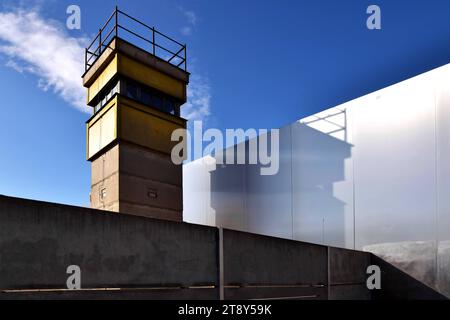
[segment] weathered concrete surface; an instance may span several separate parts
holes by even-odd
[[[447,298],[430,287],[412,277],[408,274],[404,272],[380,258],[374,255],[371,255],[371,264],[379,266],[381,269],[381,290],[376,290],[372,291],[372,299],[375,300],[447,300]]]
[[[436,286],[438,291],[442,293],[448,297],[450,297],[450,272],[447,271],[450,265],[450,241],[439,241],[437,258],[438,262],[437,270],[438,270],[437,282]]]
[[[90,197],[91,207],[95,209],[126,213],[147,217],[182,222],[183,205],[182,182],[182,166],[173,165],[170,155],[157,152],[122,141],[103,151],[103,154],[92,161],[91,193]]]
[[[225,300],[244,300],[253,299],[296,300],[328,300],[327,287],[325,286],[313,286],[297,287],[293,286],[279,287],[275,286],[269,287],[247,287],[225,288]]]
[[[178,285],[185,287],[203,285],[218,285],[217,238],[217,229],[213,228],[165,221],[119,214],[106,214],[102,211],[12,198],[0,196],[0,265],[0,289],[66,288],[66,268],[70,265],[79,265],[82,271],[81,279],[83,288],[101,288],[105,287],[120,288]]]
[[[437,287],[436,268],[436,251],[437,253],[436,242],[430,241],[412,241],[408,242],[386,243],[367,246],[363,248],[364,251],[372,253],[405,272],[428,285],[435,288]]]
[[[225,286],[224,295],[226,299],[275,298],[295,299],[301,297],[305,299],[326,299],[327,269],[327,247],[299,242],[223,229],[223,263],[224,277],[223,282]]]
[[[182,166],[175,165],[171,160],[170,155],[154,152],[149,150],[129,143],[121,142],[119,148],[119,192],[120,212],[125,213],[129,212],[139,215],[181,222],[182,220],[183,203],[182,186]]]
[[[226,299],[378,299],[443,299],[443,297],[425,285],[371,254],[240,232],[146,218],[128,215],[107,213],[96,210],[0,196],[0,299],[217,299],[221,296]],[[67,277],[66,270],[69,265],[81,266],[81,289],[114,288],[108,291],[90,290],[70,292],[58,290],[36,292],[29,289],[65,289]],[[368,264],[380,265],[382,272],[382,290],[369,292],[365,285],[367,277],[366,272]]]
[[[329,284],[329,300],[371,300],[371,293],[368,289],[366,283],[367,278],[366,269],[370,266],[371,256],[369,253],[330,247],[328,251]]]
[[[359,284],[353,285],[350,284],[346,285],[333,285],[329,286],[328,296],[328,300],[341,300],[339,301],[346,300],[371,300],[372,298],[371,292],[367,288],[366,284],[357,285]]]
[[[218,289],[215,288],[211,289],[170,289],[164,288],[166,289],[133,289],[111,290],[91,290],[69,291],[37,292],[16,292],[4,294],[0,294],[0,300],[216,300],[218,297]]]
[[[246,284],[259,285],[323,285],[327,284],[327,247],[270,237],[235,231],[227,230],[223,230],[224,272],[224,285]]]

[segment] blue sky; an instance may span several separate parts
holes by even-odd
[[[450,62],[450,1],[317,1],[253,1],[218,0],[177,1],[173,0],[81,1],[3,1],[0,5],[0,91],[2,98],[0,109],[0,194],[79,205],[89,205],[90,166],[85,157],[85,124],[88,114],[82,111],[84,94],[78,70],[82,60],[82,48],[87,39],[92,37],[117,4],[122,9],[179,40],[188,44],[189,65],[193,78],[190,109],[210,127],[224,128],[277,128],[296,120]],[[371,4],[379,4],[382,14],[382,30],[369,31],[366,27],[366,8]],[[65,29],[66,9],[71,3],[81,6],[82,21],[81,30]]]

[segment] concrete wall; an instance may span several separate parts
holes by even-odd
[[[240,299],[265,298],[269,295],[294,299],[327,299],[328,270],[327,251],[326,247],[275,238],[260,236],[252,234],[227,230],[223,230],[223,254],[225,299]]]
[[[217,229],[207,227],[170,222],[87,209],[5,197],[0,196],[0,289],[29,289],[66,288],[67,275],[66,270],[69,265],[79,265],[82,271],[82,288],[132,288],[209,286],[218,287],[217,236]],[[215,290],[210,290],[209,298],[217,297]]]
[[[374,263],[372,263],[372,255],[362,252],[330,247],[328,250],[329,276],[329,300],[350,299],[357,297],[364,297],[367,299],[372,299],[372,292],[367,289],[367,268]],[[384,283],[384,279],[382,279],[382,287]]]
[[[220,299],[372,299],[372,294],[365,285],[367,267],[372,258],[371,254],[228,230],[152,219],[89,209],[11,198],[0,196],[0,299]],[[408,295],[412,298],[443,298],[415,280],[406,278],[393,267],[388,266],[382,269],[390,281],[402,288],[414,288],[414,294],[403,291],[396,293],[396,286],[389,286],[388,291],[377,292],[377,298],[392,297],[400,299]],[[78,265],[81,269],[81,291],[65,291],[67,277],[66,270],[69,265]]]
[[[373,252],[427,284],[450,296],[450,201],[448,195],[450,189],[450,64],[298,121],[280,129],[280,170],[276,176],[260,176],[259,166],[213,166],[211,158],[198,160],[184,166],[184,221],[216,226],[332,246]]]

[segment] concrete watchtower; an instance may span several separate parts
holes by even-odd
[[[182,166],[173,164],[171,160],[171,150],[176,142],[171,142],[171,134],[175,129],[186,128],[186,120],[180,117],[180,108],[186,101],[186,90],[190,75],[186,70],[186,46],[165,35],[121,11],[116,9],[86,51],[83,84],[88,90],[87,104],[93,108],[93,115],[87,122],[87,158],[92,164],[92,172],[90,202],[93,208],[171,220],[182,221]]]

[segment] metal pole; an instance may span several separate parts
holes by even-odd
[[[155,40],[155,27],[152,27],[152,39],[153,51],[153,55],[157,56],[156,55]]]
[[[219,300],[224,300],[224,257],[223,236],[223,228],[219,228],[219,240],[218,238],[219,244],[219,294]]]
[[[115,36],[118,37],[118,7],[116,4],[115,11]]]
[[[99,56],[101,55],[102,47],[101,47],[102,45],[102,41],[101,37],[102,31],[103,30],[99,29]]]
[[[184,47],[184,53],[185,71],[187,71],[187,44],[185,44]]]

